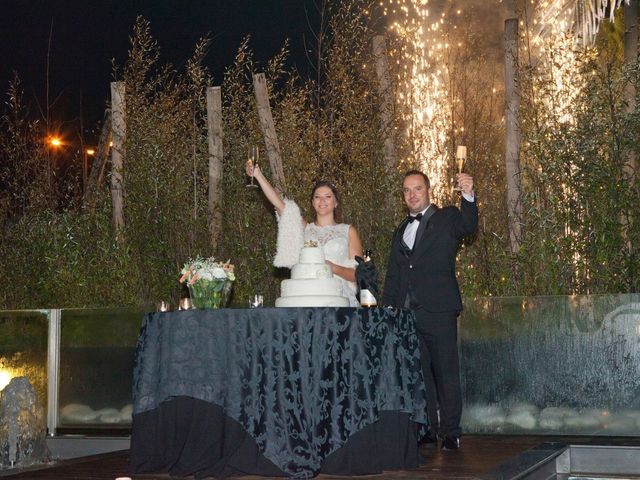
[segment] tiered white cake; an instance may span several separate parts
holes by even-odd
[[[322,248],[315,246],[306,246],[300,251],[299,262],[291,268],[291,279],[283,280],[281,284],[281,297],[276,299],[275,307],[349,307],[349,300],[342,293],[340,281],[334,277],[326,263]]]

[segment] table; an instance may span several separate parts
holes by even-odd
[[[168,472],[173,475],[202,477],[253,474],[307,478],[323,473],[348,475],[378,473],[383,470],[415,468],[421,463],[416,439],[426,427],[426,394],[419,363],[420,357],[413,311],[387,308],[260,308],[252,309],[193,310],[147,314],[144,318],[136,350],[133,384],[134,405],[130,460],[133,472]]]

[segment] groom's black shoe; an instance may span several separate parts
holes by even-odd
[[[430,431],[425,435],[418,441],[418,445],[421,446],[433,446],[437,445],[437,440],[438,442],[437,436]]]
[[[460,447],[460,437],[454,436],[446,436],[442,438],[441,450],[449,451],[450,450],[458,450]]]

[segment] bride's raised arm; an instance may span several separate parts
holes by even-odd
[[[307,223],[302,219],[298,205],[292,200],[285,200],[275,188],[271,185],[262,172],[258,165],[253,166],[250,161],[245,164],[246,174],[257,181],[267,199],[275,208],[277,212],[278,228],[276,247],[276,254],[273,262],[274,266],[290,268],[297,263],[299,257],[299,253],[304,244],[304,229]]]
[[[279,215],[281,215],[285,205],[282,197],[269,182],[261,171],[259,165],[253,166],[249,160],[245,165],[246,173],[249,177],[253,177],[258,183],[264,194],[269,201],[276,209]]]

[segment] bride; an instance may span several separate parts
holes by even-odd
[[[301,217],[298,206],[291,200],[283,198],[272,186],[261,171],[260,167],[247,161],[245,173],[257,181],[267,199],[276,209],[278,216],[278,244],[274,265],[280,267],[290,267],[297,262],[299,252],[305,241],[316,241],[323,249],[326,261],[332,272],[341,282],[343,296],[348,298],[352,307],[358,307],[359,303],[356,298],[355,269],[356,265],[355,256],[362,256],[361,240],[355,227],[339,222],[339,197],[336,187],[328,181],[317,181],[312,190],[311,201],[316,214],[314,222],[308,223]]]

